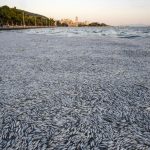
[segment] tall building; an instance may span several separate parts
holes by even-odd
[[[76,16],[75,21],[77,24],[78,20],[78,17]]]
[[[75,26],[78,26],[79,21],[78,23],[78,17],[76,15],[75,20]]]

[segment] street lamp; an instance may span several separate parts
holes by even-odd
[[[25,22],[24,11],[23,14],[23,25],[25,28]]]

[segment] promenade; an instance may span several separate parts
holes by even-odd
[[[30,29],[43,28],[49,28],[53,26],[6,26],[4,27],[0,27],[0,31],[3,30],[15,30],[26,29]]]

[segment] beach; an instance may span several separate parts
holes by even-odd
[[[2,150],[13,149],[24,150],[22,149],[57,150],[91,150],[89,149],[98,150],[113,150],[120,149],[124,150],[131,149],[147,150],[150,149],[150,50],[149,33],[139,29],[136,29],[139,36],[134,35],[128,36],[123,36],[121,31],[120,36],[116,36],[115,29],[108,33],[106,27],[102,33],[96,28],[89,29],[63,28],[53,29],[38,29],[10,31],[0,31],[0,146]],[[148,27],[146,31],[150,31]],[[122,30],[126,33],[128,31]]]

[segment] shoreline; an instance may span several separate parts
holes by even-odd
[[[23,27],[23,26],[14,27],[10,26],[12,27],[0,27],[0,31],[5,30],[19,30],[28,29],[32,29],[45,28],[54,28],[54,26],[27,26]]]
[[[11,26],[9,27],[0,27],[0,31],[7,30],[18,30],[31,29],[45,28],[54,28],[58,27],[60,26],[26,26],[25,27],[21,26],[15,27]],[[95,26],[82,26],[82,27],[76,27],[78,28],[83,28],[83,27],[86,28],[91,27],[89,28],[93,27],[97,27]],[[99,28],[104,27],[113,27],[111,26],[102,26]],[[69,27],[73,28],[77,28],[73,26],[72,26]],[[66,27],[61,26],[59,27],[63,27],[64,28]],[[68,27],[67,26],[67,28],[68,28]]]

